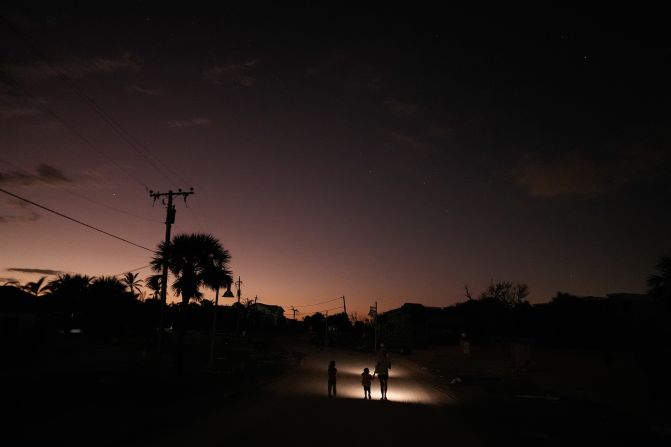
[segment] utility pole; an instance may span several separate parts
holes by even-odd
[[[369,314],[372,314],[374,327],[374,352],[377,351],[377,319],[378,309],[377,300],[374,307],[371,307]]]
[[[243,284],[239,275],[238,279],[239,280],[234,283],[237,287],[237,300],[238,306],[236,306],[236,336],[239,335],[240,317],[240,311],[241,289],[241,285]]]
[[[325,345],[328,346],[328,339],[329,341],[328,332],[328,309],[325,313]]]
[[[344,311],[344,312],[347,317],[347,311],[345,297],[344,295],[342,296]]]
[[[235,283],[237,287],[237,302],[240,303],[241,295],[241,286],[243,283],[240,278],[240,275],[237,281]]]
[[[213,315],[211,331],[210,346],[210,362],[212,366],[214,366],[215,358],[215,348],[216,332],[217,312],[219,296],[219,287],[217,287],[215,291],[216,293],[215,298],[215,302],[213,308]]]
[[[293,313],[293,319],[296,320],[296,315],[297,309],[293,306],[291,306],[291,310]]]
[[[173,196],[182,196],[185,203],[188,196],[195,193],[192,187],[189,191],[182,191],[180,187],[176,193],[170,190],[166,193],[150,190],[149,192],[155,203],[157,199],[168,196],[167,203],[163,202],[166,206],[166,219],[165,223],[166,227],[164,244],[166,248],[169,246],[171,238],[171,226],[175,221],[176,208],[173,203]],[[159,327],[157,345],[159,360],[160,361],[162,350],[162,343],[165,307],[167,298],[168,256],[165,256],[163,260],[163,266],[161,282],[161,303],[159,309]]]

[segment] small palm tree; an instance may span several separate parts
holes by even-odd
[[[35,296],[39,296],[43,294],[46,290],[46,286],[44,283],[47,278],[43,276],[36,281],[27,283],[21,287],[23,290],[28,292]]]
[[[152,292],[152,299],[159,299],[161,290],[162,276],[161,274],[155,274],[148,277],[144,280],[145,284]]]
[[[126,272],[121,279],[121,282],[136,299],[142,293],[141,286],[143,281],[140,279],[138,279],[138,273]]]

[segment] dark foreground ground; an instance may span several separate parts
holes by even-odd
[[[418,445],[433,443],[460,445],[564,445],[569,444],[624,445],[671,445],[665,426],[620,406],[564,396],[551,395],[538,388],[510,387],[511,382],[491,374],[463,374],[462,383],[450,384],[460,366],[455,358],[446,364],[448,353],[418,352],[405,356],[393,353],[388,402],[379,401],[379,389],[373,385],[373,401],[363,401],[359,375],[363,367],[373,368],[373,354],[327,348],[318,352],[301,338],[250,339],[233,341],[220,348],[218,365],[214,370],[192,359],[189,365],[201,365],[177,375],[172,368],[122,367],[135,361],[121,356],[113,360],[120,365],[117,370],[95,368],[116,354],[112,351],[89,352],[90,361],[75,368],[55,368],[51,361],[49,371],[36,365],[18,375],[18,369],[3,368],[3,400],[2,441],[16,440],[9,445],[44,443],[60,445],[198,445],[253,445],[273,443],[296,445]],[[325,372],[329,360],[335,360],[339,369],[338,398],[327,398]],[[624,386],[613,388],[613,394],[625,396],[633,391]],[[198,358],[203,358],[203,352],[192,352]]]

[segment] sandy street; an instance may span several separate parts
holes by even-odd
[[[154,446],[185,445],[202,446],[261,445],[279,442],[292,445],[371,445],[381,443],[388,445],[420,445],[443,438],[462,446],[477,445],[470,429],[463,423],[454,400],[433,386],[429,376],[412,363],[393,355],[388,390],[388,401],[380,401],[379,382],[375,379],[372,389],[373,400],[364,400],[360,377],[363,367],[374,368],[374,355],[326,348],[322,351],[309,351],[299,367],[276,380],[222,405],[220,410],[206,415],[196,424],[183,429],[175,417],[175,429],[162,436],[142,440],[141,444]],[[328,398],[326,369],[330,360],[335,360],[338,369],[337,398]]]

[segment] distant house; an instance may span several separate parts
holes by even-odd
[[[253,303],[250,307],[254,322],[257,327],[277,326],[284,322],[285,319],[284,314],[284,309],[280,306],[261,303]]]
[[[397,349],[405,351],[417,346],[443,341],[448,333],[447,316],[443,308],[435,307],[430,307],[415,303],[405,303],[399,308],[382,313],[378,316],[379,330],[379,340],[391,349]]]

